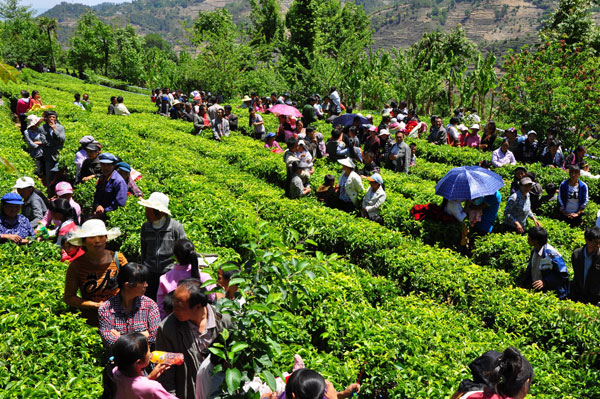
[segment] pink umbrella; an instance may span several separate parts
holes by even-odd
[[[301,112],[297,109],[295,107],[283,104],[276,104],[268,109],[268,111],[274,114],[283,115],[287,116],[302,117],[302,116]]]

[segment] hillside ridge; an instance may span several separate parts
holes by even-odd
[[[420,39],[423,33],[433,31],[447,31],[459,24],[464,25],[467,36],[483,49],[502,53],[508,48],[517,48],[534,40],[543,20],[554,10],[557,1],[549,0],[353,0],[357,4],[362,5],[371,18],[376,49],[398,47],[405,48]],[[245,0],[136,0],[130,3],[104,3],[94,6],[64,2],[41,14],[47,17],[56,18],[59,23],[58,37],[61,44],[66,45],[76,26],[78,18],[87,11],[94,11],[103,22],[119,26],[132,24],[140,34],[157,33],[177,47],[187,44],[184,26],[190,24],[198,13],[226,7],[238,23],[245,20],[250,10],[249,2]],[[293,0],[282,0],[281,5],[284,12]]]

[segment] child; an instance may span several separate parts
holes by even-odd
[[[317,190],[316,196],[318,201],[323,202],[325,206],[333,208],[335,206],[337,195],[335,187],[335,178],[332,174],[327,174],[324,179],[324,184],[320,186]]]
[[[415,166],[416,166],[416,161],[417,159],[416,154],[416,150],[417,146],[416,143],[410,143],[409,145],[411,152],[411,160],[409,165],[410,167]]]
[[[209,274],[200,272],[198,267],[199,263],[198,255],[192,242],[186,239],[176,240],[173,246],[173,253],[177,261],[173,268],[160,277],[157,293],[157,303],[159,307],[159,311],[162,319],[166,318],[167,314],[163,304],[165,295],[170,292],[175,290],[179,281],[183,280],[190,277],[199,279],[203,282],[214,279]],[[209,292],[216,288],[216,284],[212,284],[205,287]],[[212,303],[216,300],[215,294],[210,294],[209,298]]]
[[[62,244],[61,257],[61,262],[71,262],[85,254],[85,251],[80,247],[69,243],[68,240],[74,236],[75,231],[74,230],[65,234]]]
[[[136,332],[120,336],[112,347],[113,359],[106,367],[103,373],[104,392],[101,399],[149,398],[164,399],[177,399],[174,395],[170,394],[159,382],[155,381],[163,372],[170,368],[170,365],[162,364],[157,365],[146,378],[143,371],[149,364],[151,355],[147,339],[142,333]]]
[[[271,150],[271,152],[276,153],[278,154],[283,152],[282,148],[280,147],[278,143],[275,139],[277,134],[273,133],[268,133],[266,137],[266,142],[264,146],[267,149]]]

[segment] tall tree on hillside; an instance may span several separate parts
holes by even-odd
[[[251,45],[265,44],[269,45],[276,44],[283,39],[284,27],[282,19],[280,14],[281,8],[278,0],[250,0],[250,4],[252,8],[250,19],[252,23],[251,36]]]
[[[442,47],[442,54],[444,55],[445,61],[448,67],[447,86],[448,107],[451,112],[453,109],[453,99],[454,87],[460,87],[466,70],[468,66],[473,60],[477,53],[475,44],[471,40],[467,38],[463,27],[459,25],[456,29],[445,35]]]
[[[71,38],[68,54],[69,62],[82,73],[86,67],[96,71],[101,69],[105,75],[107,75],[111,50],[114,45],[114,37],[112,28],[100,21],[94,13],[90,12],[82,15],[78,21],[76,29]]]
[[[48,40],[48,47],[50,52],[51,62],[51,71],[54,72],[56,71],[56,64],[53,49],[53,43],[52,38],[56,31],[57,27],[57,20],[53,18],[43,17],[38,17],[37,19],[39,27],[47,34]]]
[[[294,0],[289,9],[285,17],[285,22],[286,26],[289,31],[289,36],[286,46],[286,51],[289,61],[295,62],[299,63],[302,67],[308,67],[309,61],[312,57],[315,45],[316,30],[318,21],[319,0]]]

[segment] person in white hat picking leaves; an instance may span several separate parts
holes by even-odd
[[[150,275],[148,281],[148,288],[145,294],[154,300],[156,297],[160,276],[169,271],[169,266],[173,263],[172,259],[174,242],[180,239],[185,239],[186,237],[183,227],[180,223],[171,218],[171,213],[168,208],[169,204],[169,197],[163,193],[157,192],[153,192],[147,200],[142,199],[137,202],[146,208],[145,213],[147,221],[141,226],[141,262],[149,267]]]
[[[470,127],[470,133],[467,134],[464,140],[464,144],[460,144],[468,147],[477,148],[478,148],[481,142],[481,138],[478,133],[480,129],[480,125],[476,123]]]
[[[23,134],[23,138],[28,147],[28,151],[31,157],[34,159],[36,167],[35,172],[36,176],[43,176],[45,171],[44,172],[43,153],[44,149],[43,138],[43,132],[40,127],[44,119],[34,115],[29,115],[26,120],[27,122],[27,127]]]
[[[22,177],[18,179],[13,187],[23,199],[24,203],[22,207],[22,214],[30,221],[31,227],[35,229],[46,213],[47,211],[47,206],[45,201],[39,193],[35,191],[34,184],[34,180],[30,177]]]
[[[339,178],[339,206],[338,204],[339,209],[349,212],[353,211],[361,205],[358,198],[364,191],[361,178],[354,170],[355,164],[350,158],[345,158],[337,161],[343,166],[343,172]]]
[[[381,224],[383,224],[383,220],[379,214],[381,205],[386,201],[386,194],[383,188],[383,180],[380,174],[374,173],[372,176],[367,178],[370,185],[362,201],[361,216],[369,219]]]
[[[117,228],[107,230],[103,221],[98,219],[91,219],[82,224],[67,241],[69,244],[86,248],[85,254],[72,261],[67,270],[63,300],[68,305],[80,309],[88,324],[96,327],[98,323],[98,310],[102,303],[118,293],[117,276],[121,267],[127,264],[127,259],[121,254],[106,249],[106,243],[118,237],[121,231]]]

